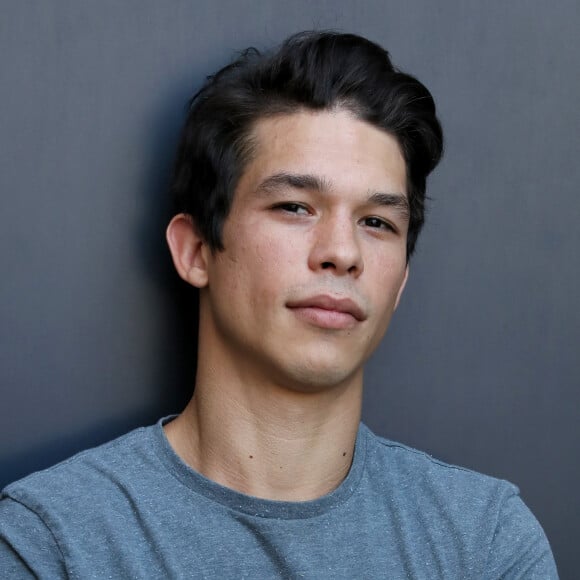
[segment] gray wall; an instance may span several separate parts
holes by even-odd
[[[279,1],[93,1],[3,2],[0,24],[0,388],[0,485],[183,406],[192,381],[192,297],[174,277],[162,236],[169,209],[165,186],[186,99],[206,75],[247,45],[268,46],[299,28],[334,27],[361,33],[387,46],[397,64],[420,77],[434,92],[447,134],[446,158],[430,183],[431,207],[405,296],[388,335],[368,369],[364,419],[379,433],[426,450],[443,459],[515,481],[549,534],[563,578],[571,578],[578,567],[580,459],[579,265],[580,101],[580,9],[576,0],[490,2],[440,1]]]

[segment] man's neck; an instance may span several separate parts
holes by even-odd
[[[348,384],[313,393],[307,393],[264,384],[240,385],[233,376],[227,381],[217,381],[202,371],[198,376],[195,394],[183,413],[165,427],[169,442],[180,457],[194,469],[215,482],[248,495],[280,501],[304,501],[323,496],[336,488],[347,475],[352,460],[361,407],[362,374]]]

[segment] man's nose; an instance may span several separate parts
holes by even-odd
[[[338,275],[348,274],[357,277],[362,273],[364,265],[357,229],[357,224],[347,217],[336,215],[322,219],[317,225],[314,232],[314,239],[309,260],[309,267],[313,270],[325,269],[333,272]]]

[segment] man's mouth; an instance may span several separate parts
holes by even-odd
[[[365,312],[356,302],[349,298],[340,298],[322,294],[289,302],[285,305],[294,312],[298,317],[315,326],[331,329],[350,329],[366,319]]]

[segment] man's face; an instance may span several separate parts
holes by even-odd
[[[223,232],[224,251],[208,254],[207,285],[201,292],[201,333],[246,380],[266,379],[293,390],[314,391],[362,379],[362,366],[383,336],[406,281],[406,239],[408,224],[405,163],[395,138],[341,110],[329,112],[301,112],[259,120],[254,130],[256,149],[239,182]]]

